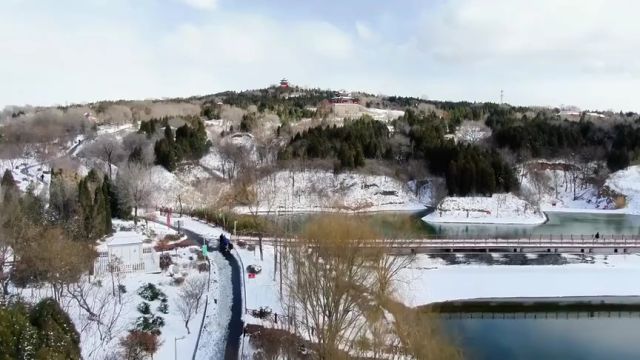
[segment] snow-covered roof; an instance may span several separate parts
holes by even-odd
[[[123,231],[121,232],[117,232],[111,237],[107,241],[107,246],[118,246],[138,244],[142,244],[143,240],[143,236],[133,231]]]

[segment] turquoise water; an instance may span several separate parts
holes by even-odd
[[[451,235],[461,235],[520,236],[551,234],[557,235],[562,234],[577,234],[591,235],[597,232],[601,234],[615,234],[636,235],[640,234],[640,216],[635,215],[613,214],[547,213],[548,221],[544,224],[533,226],[511,225],[469,225],[459,224],[437,225],[427,225],[433,233]]]
[[[598,232],[602,234],[615,234],[636,235],[640,234],[640,216],[633,215],[613,214],[547,213],[548,221],[544,224],[532,226],[516,225],[487,225],[465,224],[450,224],[442,225],[428,224],[421,220],[425,213],[378,213],[372,214],[344,215],[364,219],[380,232],[385,235],[400,238],[419,238],[437,235],[482,236],[523,237],[547,234],[572,234],[576,235],[581,234],[590,236]],[[292,233],[297,233],[303,230],[306,224],[321,215],[317,214],[297,214],[273,217],[273,219]]]
[[[477,360],[492,359],[573,359],[587,360],[606,359],[615,360],[640,359],[640,318],[596,318],[594,319],[572,319],[566,320],[546,319],[498,320],[480,319],[444,320],[442,324],[455,343],[463,349],[465,359]]]

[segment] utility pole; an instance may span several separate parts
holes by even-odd
[[[503,100],[504,98],[504,92],[501,88],[500,93],[500,103],[501,105],[505,102]]]

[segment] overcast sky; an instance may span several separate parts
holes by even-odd
[[[640,110],[637,93],[640,82],[640,0],[435,0],[431,1],[317,0],[0,0],[0,105],[46,105],[112,99],[136,99],[204,94],[225,90],[239,90],[265,87],[286,76],[293,84],[312,87],[358,90],[391,95],[421,96],[441,100],[498,101],[503,88],[506,102],[523,105],[576,105],[586,109]]]

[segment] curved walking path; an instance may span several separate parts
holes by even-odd
[[[227,329],[227,340],[224,359],[227,360],[234,360],[239,359],[239,354],[241,338],[243,332],[244,324],[242,320],[242,295],[241,291],[242,283],[242,278],[240,266],[235,256],[230,253],[222,254],[231,268],[231,276],[232,294],[231,317],[230,317]]]
[[[235,256],[230,253],[223,254],[213,248],[209,255],[211,261],[215,263],[219,271],[219,295],[217,299],[217,314],[210,313],[205,320],[205,325],[196,354],[195,359],[214,359],[237,360],[240,356],[239,352],[244,325],[242,318],[242,274],[240,266]],[[190,218],[181,218],[182,224],[182,230],[188,238],[201,245],[208,240],[217,245],[217,239],[223,231],[218,228],[202,223]],[[226,335],[224,339],[224,352],[217,346],[211,336],[215,336],[223,326],[223,321],[226,321]]]

